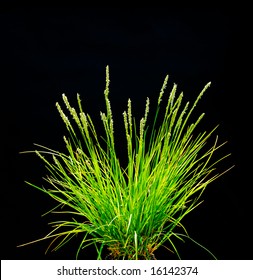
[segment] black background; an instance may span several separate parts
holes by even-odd
[[[103,93],[105,82],[105,66],[110,65],[110,97],[116,126],[122,127],[122,112],[126,109],[128,97],[132,99],[133,109],[137,118],[143,114],[147,95],[155,102],[166,73],[170,76],[168,90],[175,82],[184,93],[185,100],[193,100],[208,81],[212,81],[211,86],[199,104],[198,113],[207,112],[201,128],[209,130],[219,123],[218,133],[220,142],[228,141],[221,153],[233,153],[230,157],[220,165],[220,172],[235,164],[233,169],[208,187],[203,197],[205,202],[187,217],[183,221],[191,237],[212,251],[218,259],[252,259],[252,232],[251,228],[252,198],[252,186],[249,162],[251,145],[250,140],[250,80],[246,78],[248,60],[245,17],[245,10],[237,8],[206,8],[200,9],[188,8],[176,9],[164,8],[122,9],[118,8],[34,9],[19,9],[1,11],[1,100],[2,148],[3,154],[1,167],[1,259],[74,259],[80,236],[59,251],[45,254],[49,241],[45,241],[20,248],[17,245],[42,237],[50,231],[48,224],[54,216],[40,217],[54,205],[52,200],[23,182],[27,180],[39,184],[43,183],[42,177],[47,173],[41,162],[35,155],[19,155],[20,151],[35,149],[32,143],[37,143],[59,150],[64,148],[62,137],[65,132],[64,126],[55,107],[55,102],[60,101],[63,91],[74,103],[77,91],[81,94],[85,109],[91,114],[95,121],[99,121],[99,112],[104,110]],[[205,251],[188,240],[184,243],[176,242],[182,259],[211,259]],[[157,259],[169,259],[178,258],[164,249],[157,251]],[[96,255],[92,247],[81,253],[80,259],[95,259]],[[118,133],[119,143],[123,134]]]

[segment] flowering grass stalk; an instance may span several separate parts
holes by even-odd
[[[60,220],[52,222],[53,230],[43,238],[22,245],[26,245],[41,240],[52,239],[50,246],[55,250],[59,249],[76,235],[82,235],[82,240],[77,251],[76,259],[80,251],[90,245],[95,245],[98,260],[102,258],[102,253],[106,247],[109,253],[108,257],[114,259],[155,259],[155,251],[169,241],[170,249],[180,257],[173,240],[178,239],[190,238],[181,221],[184,217],[198,206],[201,202],[200,198],[207,185],[223,174],[215,172],[217,163],[229,155],[227,155],[212,162],[213,154],[225,143],[218,145],[218,137],[209,149],[205,145],[216,128],[208,133],[204,132],[194,135],[195,129],[204,116],[202,113],[194,122],[190,122],[190,118],[195,107],[210,83],[205,86],[191,107],[189,102],[183,105],[183,93],[176,96],[177,86],[174,85],[168,97],[164,115],[160,116],[161,103],[168,81],[168,76],[166,76],[158,98],[156,112],[149,132],[147,122],[149,111],[150,101],[147,97],[144,115],[137,125],[133,116],[131,100],[128,100],[127,109],[123,113],[123,123],[125,128],[126,144],[127,166],[123,167],[118,159],[115,146],[113,117],[109,97],[109,68],[106,67],[106,86],[104,92],[106,108],[106,113],[100,113],[105,133],[103,139],[98,136],[91,117],[83,111],[80,97],[77,93],[78,110],[71,106],[66,95],[62,96],[68,115],[64,111],[60,104],[56,103],[58,111],[68,130],[68,136],[64,136],[67,152],[63,153],[38,145],[39,150],[34,151],[44,162],[49,174],[45,179],[52,188],[46,188],[27,182],[32,186],[40,190],[58,202],[57,206],[49,212],[69,214],[69,219],[65,221]],[[162,122],[157,128],[158,120]]]

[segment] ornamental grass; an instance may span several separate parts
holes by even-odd
[[[147,97],[143,111],[143,117],[139,120],[135,119],[130,98],[122,117],[122,123],[125,133],[125,155],[127,159],[127,164],[122,166],[116,146],[117,140],[114,128],[113,114],[109,98],[109,67],[106,66],[106,83],[104,92],[105,106],[106,112],[100,112],[103,131],[102,135],[98,134],[91,116],[83,111],[81,96],[77,94],[76,108],[71,105],[66,95],[62,93],[62,100],[61,104],[57,102],[56,107],[66,127],[67,133],[63,138],[66,146],[65,152],[55,150],[36,144],[35,150],[23,153],[35,153],[45,164],[48,174],[44,179],[48,183],[43,187],[30,182],[26,183],[50,196],[58,204],[48,212],[53,213],[55,217],[51,224],[52,230],[44,237],[21,245],[26,245],[39,241],[51,239],[48,249],[57,250],[62,247],[76,235],[81,236],[81,241],[76,250],[77,259],[81,250],[87,250],[87,246],[94,245],[98,259],[102,259],[105,251],[107,259],[147,260],[156,259],[155,252],[162,246],[173,252],[180,258],[180,252],[176,249],[175,239],[183,240],[190,239],[210,253],[211,257],[216,258],[209,250],[190,237],[182,222],[184,217],[199,206],[202,201],[202,195],[207,186],[231,168],[221,172],[217,172],[217,164],[228,156],[216,157],[212,156],[226,143],[218,144],[218,137],[211,138],[218,127],[214,127],[210,132],[199,132],[196,128],[203,118],[204,113],[193,119],[193,112],[197,104],[210,85],[206,84],[193,103],[183,101],[183,93],[177,94],[177,84],[173,85],[163,107],[162,105],[167,90],[168,76],[166,76],[157,99],[157,103],[152,105]],[[151,106],[156,108],[152,121],[148,118]],[[59,217],[62,213],[65,220]]]

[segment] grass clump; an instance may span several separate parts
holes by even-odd
[[[131,100],[128,100],[127,109],[123,113],[123,122],[125,130],[127,166],[121,166],[116,151],[115,145],[113,117],[109,97],[109,66],[106,70],[106,84],[104,92],[106,108],[106,113],[100,112],[105,134],[102,138],[97,133],[91,117],[83,111],[80,97],[77,93],[78,110],[71,106],[66,95],[62,95],[68,116],[59,103],[55,104],[68,131],[68,136],[64,136],[67,151],[64,153],[38,145],[38,150],[33,151],[43,160],[49,173],[45,180],[50,184],[47,188],[28,183],[48,195],[57,201],[57,206],[50,212],[69,214],[69,219],[52,222],[53,230],[43,238],[25,244],[30,244],[39,240],[52,239],[50,246],[56,251],[76,235],[82,235],[82,240],[76,254],[76,259],[81,250],[93,244],[97,251],[97,258],[101,259],[105,248],[109,252],[107,257],[114,259],[155,259],[155,251],[161,246],[165,246],[166,242],[170,244],[168,249],[174,252],[180,257],[173,239],[179,239],[190,238],[181,220],[201,203],[201,196],[206,187],[224,173],[219,174],[215,171],[217,163],[224,159],[227,155],[213,161],[213,154],[225,143],[218,145],[218,137],[209,149],[205,145],[216,128],[208,133],[204,132],[194,135],[195,129],[204,116],[202,113],[195,121],[190,122],[190,117],[198,102],[210,84],[209,82],[200,93],[191,107],[189,101],[183,105],[183,92],[177,96],[177,85],[172,86],[162,117],[160,112],[162,99],[168,82],[168,76],[166,76],[159,95],[153,122],[148,127],[147,122],[150,106],[150,101],[147,97],[144,115],[137,124],[133,116]],[[157,128],[158,120],[160,124]]]

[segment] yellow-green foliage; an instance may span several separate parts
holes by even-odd
[[[189,102],[183,104],[183,92],[177,96],[177,85],[173,86],[168,98],[164,113],[161,118],[160,108],[166,89],[168,81],[168,76],[166,76],[158,97],[156,113],[149,132],[147,128],[149,110],[152,105],[147,97],[144,115],[139,122],[134,119],[131,100],[128,100],[127,109],[123,113],[122,124],[125,128],[126,142],[127,166],[122,167],[118,158],[115,147],[113,115],[109,98],[109,67],[106,67],[106,84],[104,93],[106,108],[106,113],[100,113],[105,133],[102,138],[97,133],[91,117],[82,110],[81,97],[77,95],[78,110],[71,106],[66,95],[62,95],[63,102],[67,110],[66,114],[60,104],[55,104],[68,131],[68,136],[64,136],[67,152],[61,152],[37,145],[42,150],[35,150],[36,154],[43,160],[49,172],[45,180],[49,183],[46,188],[29,183],[53,198],[59,203],[52,211],[69,214],[69,220],[64,221],[60,220],[52,223],[53,229],[49,234],[38,240],[54,239],[50,245],[55,251],[77,234],[83,237],[82,241],[77,251],[77,257],[80,250],[93,243],[97,247],[98,259],[102,258],[103,249],[107,248],[110,258],[119,259],[155,259],[154,252],[166,242],[170,244],[170,249],[179,256],[172,238],[190,238],[181,222],[184,217],[201,203],[200,198],[207,185],[222,175],[215,171],[216,164],[228,155],[212,162],[214,152],[224,144],[218,145],[218,136],[214,140],[210,148],[206,147],[207,142],[215,130],[194,134],[196,127],[204,116],[202,113],[195,121],[190,121],[190,117],[199,100],[210,85],[208,82],[191,107]],[[159,117],[162,120],[160,126],[157,125]]]

